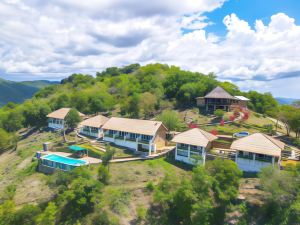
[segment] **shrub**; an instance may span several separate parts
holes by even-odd
[[[110,179],[110,175],[108,169],[108,168],[103,165],[100,165],[98,169],[98,180],[104,184],[108,185],[106,184],[108,184]]]
[[[152,181],[148,181],[146,187],[147,190],[151,192],[154,190],[155,186],[153,182]]]

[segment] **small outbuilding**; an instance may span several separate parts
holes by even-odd
[[[175,159],[189,164],[193,164],[200,163],[205,164],[206,154],[206,153],[212,146],[212,141],[218,138],[216,136],[198,128],[195,128],[181,133],[175,136],[171,141],[176,143]]]
[[[285,147],[284,143],[272,137],[262,133],[256,133],[251,135],[237,140],[233,142],[230,149],[236,151],[235,161],[240,169],[244,171],[251,172],[258,172],[264,167],[271,165],[276,166],[274,165],[279,165],[281,158],[281,152]]]

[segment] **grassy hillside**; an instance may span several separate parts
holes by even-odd
[[[40,89],[49,85],[53,83],[49,81],[39,80],[41,81],[34,81],[16,82],[0,79],[0,106],[5,104],[8,102],[22,103],[24,100],[29,99]]]

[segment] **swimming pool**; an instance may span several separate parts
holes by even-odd
[[[248,136],[251,134],[249,132],[243,131],[244,132],[239,132],[234,134],[234,135],[232,136],[237,137],[239,138]]]
[[[69,171],[76,168],[77,167],[81,166],[88,165],[88,161],[87,163],[86,161],[72,158],[58,155],[54,154],[49,154],[51,155],[47,155],[40,158],[40,163],[42,166],[46,166],[48,168],[50,167],[53,172],[55,169],[59,169],[65,171]]]
[[[87,164],[87,162],[82,160],[76,159],[71,158],[58,155],[54,154],[49,154],[51,155],[47,155],[43,157],[43,159],[47,159],[47,160],[56,162],[65,164],[73,166],[79,166]]]

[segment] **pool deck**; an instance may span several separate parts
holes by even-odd
[[[86,161],[90,164],[98,164],[102,162],[101,160],[96,158],[90,157],[86,156],[88,157],[78,158],[77,159]],[[73,154],[72,153],[60,152],[53,152],[47,151],[49,152],[41,151],[41,154],[44,155],[55,154],[60,156],[69,157]]]

